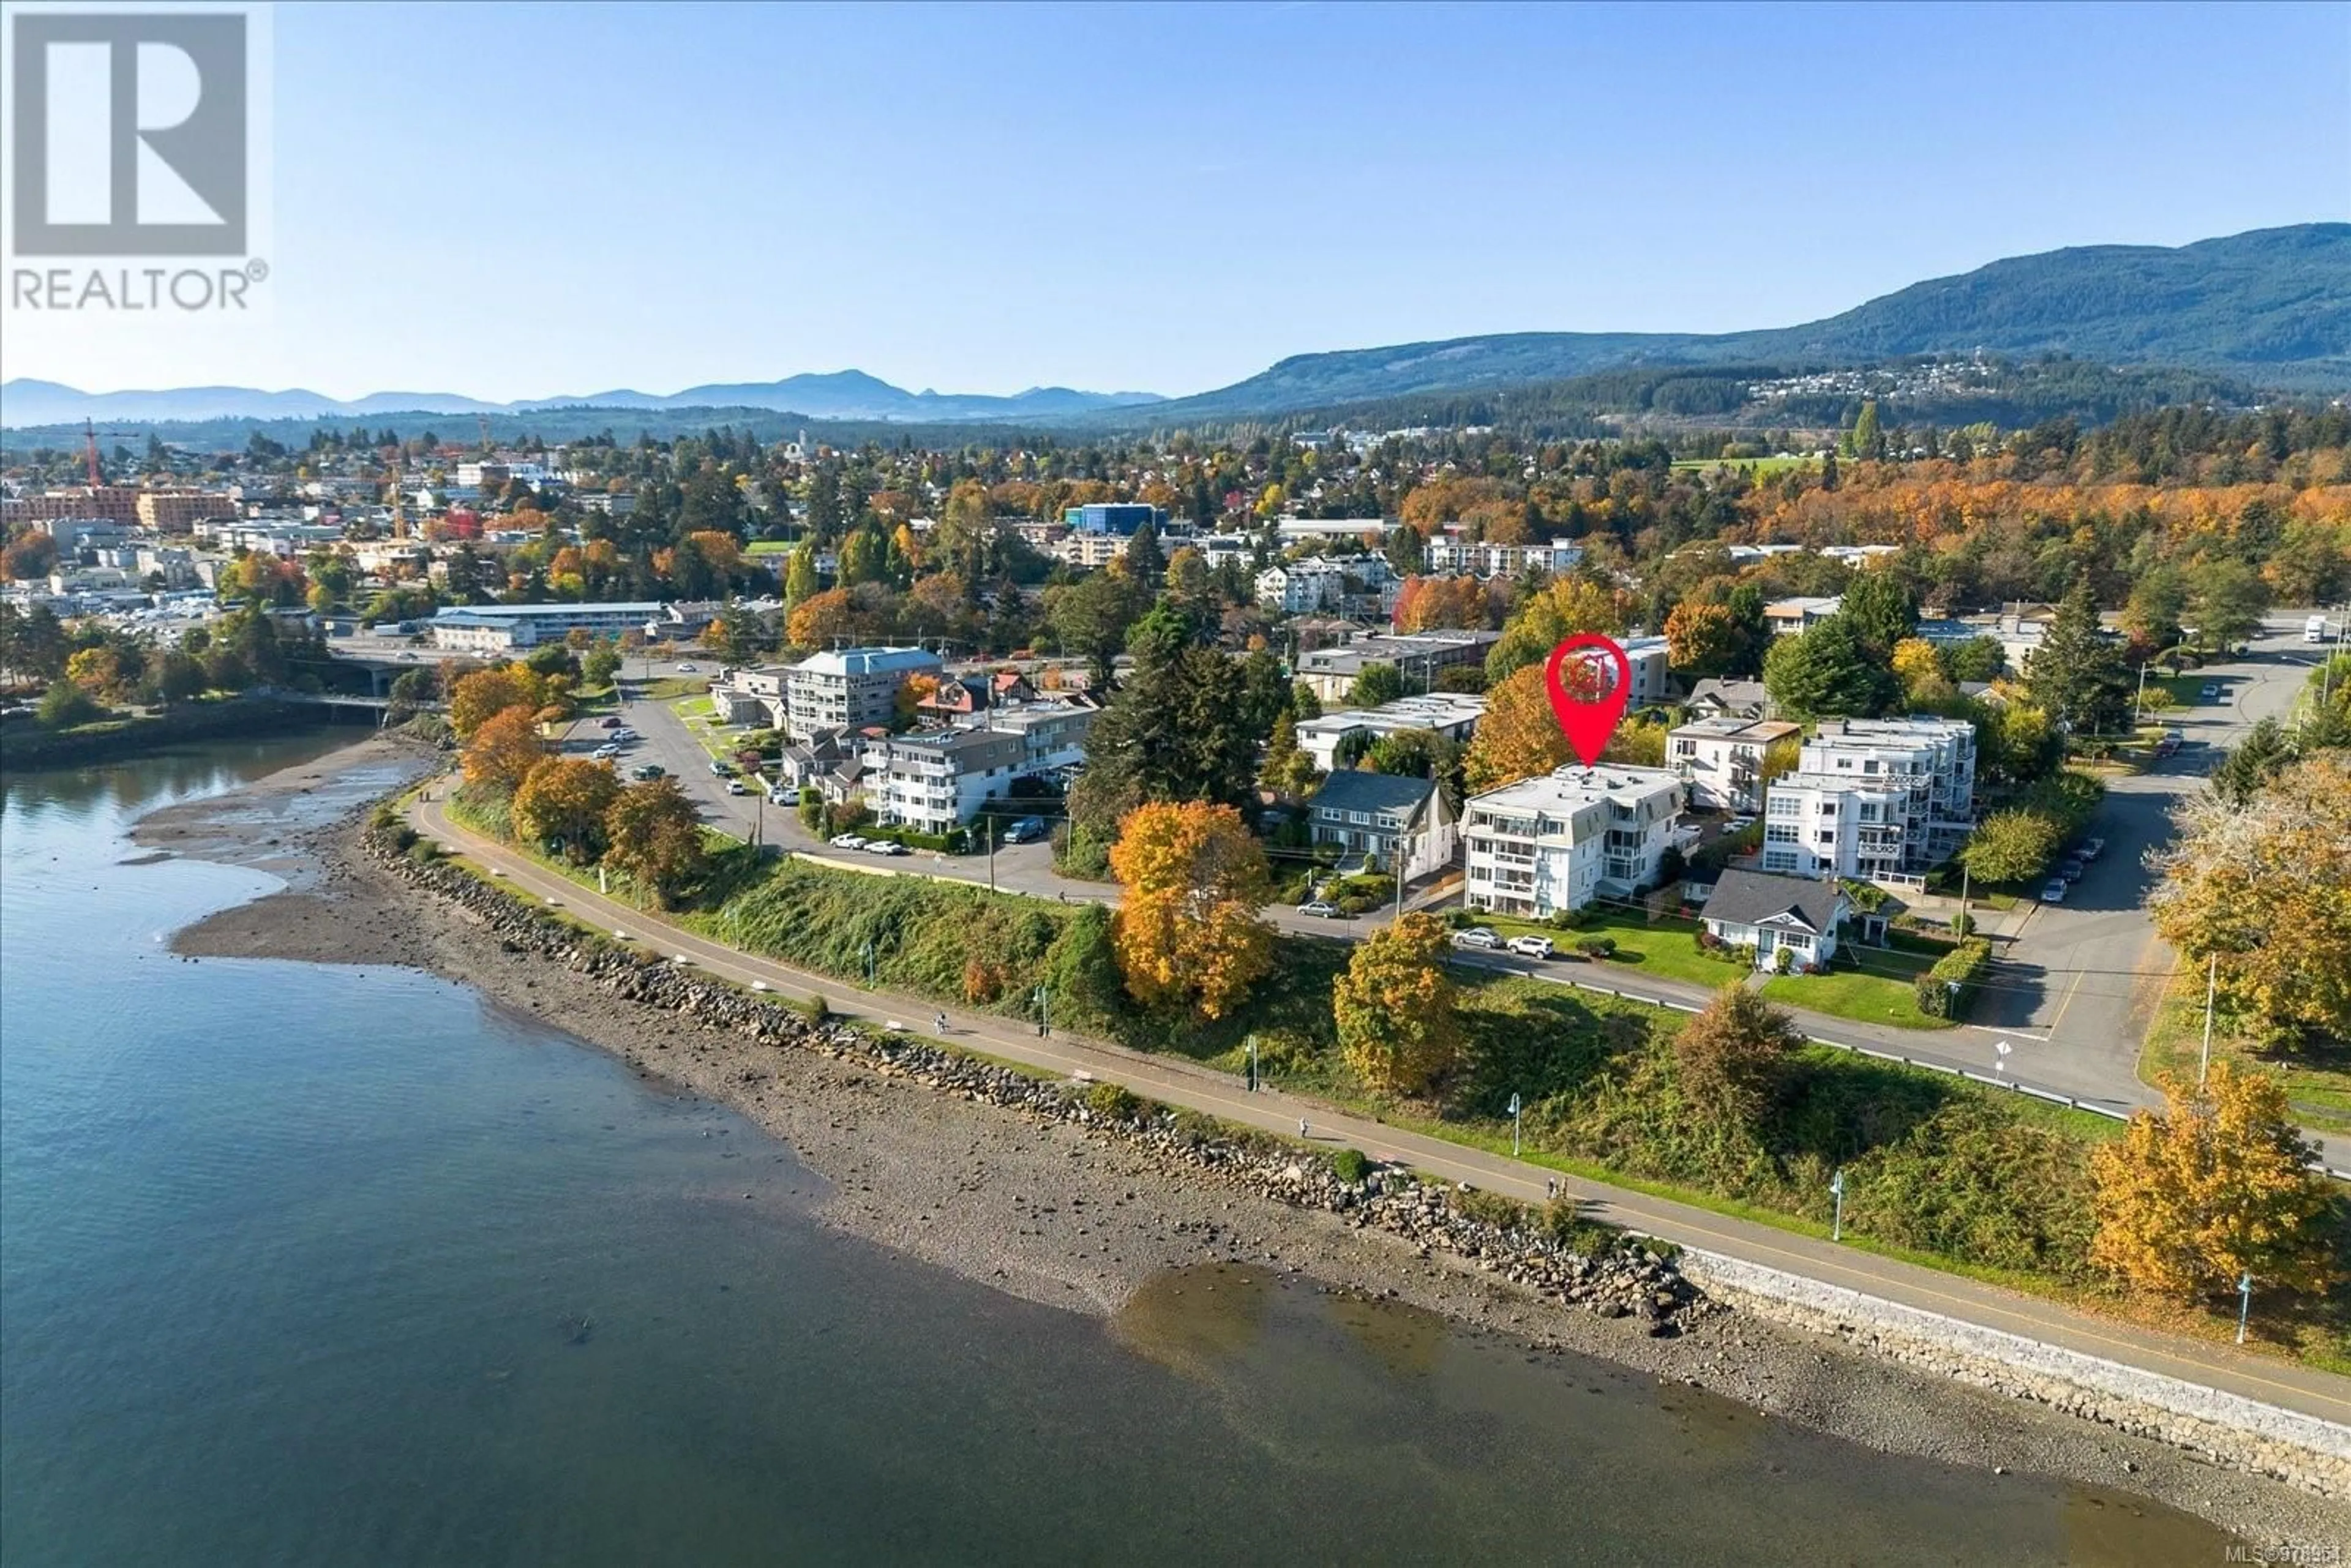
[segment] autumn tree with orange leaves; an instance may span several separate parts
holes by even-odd
[[[611,765],[583,758],[547,757],[531,768],[514,796],[511,817],[518,841],[542,844],[560,841],[563,856],[574,864],[590,864],[602,853],[606,838],[605,817],[622,788]]]
[[[2158,1080],[2168,1102],[2163,1113],[2137,1112],[2121,1139],[2099,1145],[2091,1155],[2098,1227],[2090,1247],[2090,1261],[2140,1291],[2186,1301],[2225,1297],[2248,1272],[2263,1284],[2316,1292],[2334,1279],[2327,1178],[2307,1166],[2314,1149],[2292,1123],[2285,1095],[2274,1077],[2216,1060],[2202,1088],[2169,1073]]]
[[[467,783],[511,792],[519,788],[535,766],[546,758],[546,749],[531,707],[517,704],[504,709],[479,723],[466,741],[460,759]]]
[[[1196,801],[1144,805],[1125,816],[1108,858],[1125,894],[1113,922],[1113,944],[1129,994],[1146,1007],[1192,1007],[1209,1019],[1225,1018],[1271,967],[1274,932],[1259,916],[1273,892],[1263,852],[1233,807]]]
[[[1524,666],[1488,691],[1486,712],[1479,720],[1463,766],[1465,787],[1472,795],[1552,771],[1576,759],[1551,706],[1542,663]],[[1606,687],[1594,662],[1570,658],[1562,668],[1562,685],[1578,701],[1594,700]]]

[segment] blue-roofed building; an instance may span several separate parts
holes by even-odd
[[[1165,511],[1155,506],[1138,503],[1097,503],[1066,508],[1063,520],[1075,533],[1130,537],[1147,522],[1156,531],[1165,532],[1168,518]]]
[[[1349,861],[1368,855],[1382,871],[1393,873],[1400,860],[1407,882],[1450,867],[1458,843],[1458,818],[1434,780],[1343,768],[1331,774],[1307,805],[1313,843],[1339,845]]]

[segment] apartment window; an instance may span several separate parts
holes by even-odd
[[[1362,811],[1349,811],[1346,816],[1349,822],[1355,824],[1364,824],[1370,821],[1368,813]]]
[[[1823,818],[1834,818],[1838,813],[1838,807],[1835,801],[1822,801],[1819,807],[1819,815]]]
[[[1877,759],[1872,758],[1865,761],[1863,769],[1865,774],[1876,774],[1881,769]]]
[[[1833,845],[1835,841],[1835,835],[1832,830],[1823,829],[1816,835],[1816,842],[1824,845]]]
[[[1792,852],[1766,852],[1763,861],[1765,869],[1771,871],[1789,872],[1798,869],[1799,856]]]
[[[1840,757],[1835,759],[1835,767],[1840,769],[1850,770],[1852,767],[1852,758]]]
[[[1777,818],[1782,817],[1793,818],[1802,814],[1802,800],[1794,796],[1780,793],[1770,797],[1768,804],[1768,815]]]
[[[1767,824],[1766,841],[1770,843],[1796,843],[1801,841],[1801,831],[1795,825]]]

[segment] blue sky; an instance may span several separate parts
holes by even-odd
[[[218,331],[12,322],[7,371],[98,389],[222,382],[354,394],[391,387],[513,398],[860,368],[912,388],[1002,392],[1038,383],[1187,392],[1231,382],[1291,353],[1518,329],[1725,329],[1794,323],[2004,256],[2105,241],[2162,244],[2346,214],[2351,193],[2351,6],[1111,7],[371,6],[287,5],[275,15],[275,316]]]

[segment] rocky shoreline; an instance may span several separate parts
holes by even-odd
[[[447,867],[413,861],[350,814],[275,845],[311,867],[298,887],[212,916],[178,935],[174,950],[190,956],[264,956],[411,966],[444,976],[610,1051],[653,1084],[727,1103],[751,1117],[833,1184],[822,1222],[1032,1299],[1107,1316],[1167,1269],[1252,1264],[1347,1292],[1407,1301],[1545,1354],[1580,1354],[1715,1393],[1873,1448],[1996,1470],[2053,1475],[2160,1500],[2269,1546],[2351,1540],[2351,1508],[2270,1479],[2213,1465],[2164,1443],[1940,1378],[1708,1300],[1660,1251],[1623,1246],[1582,1251],[1528,1228],[1464,1214],[1458,1195],[1391,1171],[1342,1182],[1325,1159],[1156,1108],[1144,1108],[923,1043],[811,1020],[796,1009],[608,943]],[[245,811],[287,786],[274,779],[214,804],[216,812]],[[308,765],[308,776],[349,769],[349,755]],[[185,821],[174,847],[204,854]]]

